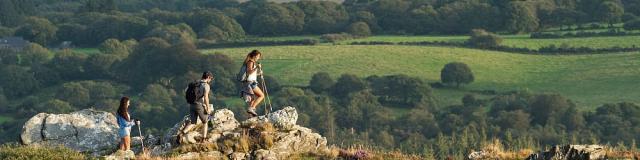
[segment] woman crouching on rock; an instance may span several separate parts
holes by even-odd
[[[138,124],[141,122],[138,120],[131,119],[128,110],[130,103],[130,101],[128,97],[122,97],[120,101],[120,105],[117,111],[117,121],[119,128],[118,133],[121,139],[120,148],[120,150],[125,151],[129,151],[130,149],[131,140],[130,136],[131,128],[133,125]]]

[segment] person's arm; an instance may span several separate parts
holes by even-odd
[[[210,86],[208,85],[207,84],[204,91],[204,95],[203,99],[204,97],[205,107],[205,113],[209,113],[209,106],[210,102],[209,100]]]
[[[247,75],[252,74],[255,72],[256,72],[257,67],[255,70],[254,68],[255,62],[251,61],[250,60],[247,64]]]
[[[130,114],[127,113],[129,117],[129,121],[124,120],[126,121],[126,127],[130,127],[135,125],[134,119],[131,118]]]

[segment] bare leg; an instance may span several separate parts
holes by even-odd
[[[256,97],[252,102],[250,106],[252,108],[256,108],[261,102],[264,98],[264,94],[260,88],[258,87],[257,87],[253,89],[253,91],[256,96]]]
[[[185,134],[192,129],[195,125],[194,125],[189,122],[189,123],[186,124],[187,126],[186,125],[182,131],[182,133],[186,133]]]
[[[119,145],[120,149],[120,150],[125,151],[126,151],[125,144],[125,138],[121,138],[121,141]]]
[[[206,140],[208,128],[208,121],[205,121],[203,125],[204,125],[203,132],[203,142]]]
[[[125,151],[131,150],[130,149],[130,145],[131,141],[130,136],[127,136],[122,139],[124,139]]]

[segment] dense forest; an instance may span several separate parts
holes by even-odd
[[[70,41],[79,46],[95,46],[110,38],[123,40],[136,39],[152,36],[166,36],[171,39],[184,38],[208,42],[236,41],[248,36],[275,36],[309,34],[315,35],[345,32],[355,33],[370,32],[376,34],[400,34],[409,35],[432,34],[448,35],[455,34],[467,34],[473,29],[483,29],[494,32],[517,33],[532,32],[554,27],[572,29],[584,27],[593,22],[599,22],[611,25],[622,22],[634,22],[639,14],[640,0],[538,0],[534,1],[476,0],[427,0],[421,1],[399,0],[347,0],[340,4],[328,1],[302,1],[283,3],[275,3],[262,0],[254,0],[242,3],[234,0],[166,0],[161,2],[148,0],[96,0],[74,1],[52,0],[1,1],[0,18],[0,36],[18,35],[45,46],[56,45],[63,41]],[[639,28],[636,21],[630,28]]]
[[[2,0],[0,4],[0,37],[19,36],[33,42],[21,50],[3,49],[0,54],[0,116],[4,117],[0,130],[0,142],[16,142],[24,121],[39,112],[62,113],[88,108],[115,112],[120,96],[132,96],[132,115],[145,121],[146,133],[157,134],[170,127],[187,113],[184,90],[188,83],[197,79],[201,71],[212,71],[215,76],[212,88],[215,107],[228,107],[238,113],[243,113],[244,106],[230,106],[219,99],[237,97],[237,84],[233,77],[240,66],[239,61],[220,54],[201,54],[199,45],[241,41],[248,37],[265,36],[316,35],[347,32],[356,35],[383,34],[436,35],[468,34],[473,28],[502,33],[528,33],[555,27],[571,30],[596,22],[612,25],[622,22],[638,23],[640,0],[548,0],[526,1],[484,0],[347,0],[342,3],[323,1],[303,1],[280,3],[256,0],[241,3],[234,0],[93,0],[78,1],[57,0]],[[477,91],[464,96],[458,105],[439,106],[432,90],[456,86],[427,81],[408,75],[393,75],[362,77],[346,74],[336,78],[319,71],[306,86],[294,86],[278,83],[278,77],[265,76],[274,107],[295,106],[300,114],[299,124],[315,129],[328,138],[330,144],[347,145],[361,144],[442,158],[450,156],[460,157],[493,138],[503,139],[510,148],[538,148],[542,145],[574,143],[605,143],[637,147],[635,140],[640,139],[640,105],[618,101],[603,105],[592,111],[585,111],[563,95],[534,93],[525,90],[498,93]],[[58,45],[66,40],[79,47],[98,48],[98,53],[87,54],[70,49],[58,49]],[[241,120],[246,115],[236,115]]]

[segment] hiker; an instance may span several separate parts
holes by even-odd
[[[120,105],[117,111],[117,121],[119,128],[118,132],[121,139],[121,142],[119,146],[121,151],[130,151],[131,138],[130,137],[131,127],[137,124],[137,125],[141,124],[139,120],[131,119],[128,110],[130,103],[130,101],[128,97],[122,97],[120,101]]]
[[[200,81],[196,82],[194,90],[195,92],[195,98],[193,103],[189,102],[190,104],[190,124],[189,122],[182,131],[185,134],[193,128],[197,123],[198,117],[204,125],[203,134],[203,141],[206,139],[208,127],[207,122],[208,124],[208,116],[211,112],[209,106],[210,102],[209,97],[210,91],[210,87],[209,83],[211,83],[214,78],[212,73],[207,71],[208,72],[204,72]],[[189,88],[192,88],[193,82],[186,91],[189,92]],[[189,98],[186,99],[189,101]]]
[[[247,113],[250,114],[250,117],[254,117],[258,115],[256,112],[256,108],[264,98],[264,95],[262,91],[258,86],[258,75],[262,75],[262,67],[260,63],[258,63],[261,57],[261,53],[257,50],[252,50],[246,57],[243,64],[243,68],[246,73],[242,75],[246,77],[241,78],[242,83],[241,94],[245,101],[248,105]],[[252,97],[255,96],[255,98]]]

